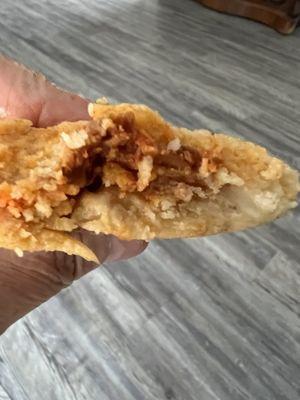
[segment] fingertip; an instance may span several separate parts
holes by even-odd
[[[40,113],[38,122],[38,126],[43,127],[50,126],[66,121],[91,120],[87,110],[89,102],[90,101],[73,93],[66,92],[55,87],[53,87],[46,96],[46,100],[43,105]]]
[[[100,261],[100,263],[89,262],[85,260],[82,260],[80,271],[79,275],[75,279],[93,270],[98,267],[105,262],[115,262],[125,260],[127,260],[140,254],[145,250],[148,245],[148,243],[144,241],[140,240],[129,241],[121,240],[116,237],[112,235],[97,235],[93,233],[84,231],[84,233],[80,232],[81,236],[81,240],[91,248],[95,253]]]
[[[117,237],[111,236],[111,245],[110,252],[106,260],[106,261],[110,262],[117,261],[126,260],[136,256],[143,252],[146,248],[148,244],[144,241],[140,240],[127,241],[118,239]]]

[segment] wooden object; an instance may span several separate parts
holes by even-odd
[[[299,23],[300,17],[300,0],[197,0],[202,4],[217,11],[249,18],[263,23],[273,28],[279,32],[285,34],[292,33]]]

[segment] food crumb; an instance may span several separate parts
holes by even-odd
[[[172,140],[168,143],[167,148],[168,151],[178,151],[180,149],[181,145],[180,139],[178,138],[176,138]]]
[[[89,103],[88,106],[88,113],[91,118],[94,116],[94,105],[93,103]]]
[[[24,254],[23,251],[19,248],[18,247],[14,249],[15,252],[18,257],[23,257]]]
[[[109,104],[109,102],[107,98],[105,97],[100,97],[102,98],[98,98],[96,101],[96,104],[100,104],[105,105]]]
[[[62,132],[60,136],[68,148],[72,149],[78,149],[85,146],[88,136],[87,132],[82,129],[81,130],[70,132],[71,133]]]

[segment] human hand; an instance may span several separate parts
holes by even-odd
[[[33,309],[88,272],[98,266],[93,263],[88,262],[76,256],[71,256],[58,252],[48,252],[25,253],[24,257],[20,258],[12,251],[0,249],[0,334],[6,330],[10,325]],[[61,90],[46,80],[44,76],[38,74],[11,60],[0,55],[0,118],[10,117],[15,118],[26,118],[31,120],[35,126],[50,126],[65,120],[73,121],[83,119],[90,119],[87,110],[88,101],[77,95]],[[124,260],[137,255],[147,246],[141,241],[122,241],[110,235],[96,235],[82,230],[77,233],[82,241],[94,251],[100,262]]]

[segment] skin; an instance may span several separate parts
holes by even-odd
[[[14,322],[68,286],[74,281],[98,266],[75,256],[69,256],[60,252],[47,252],[26,253],[21,259],[13,251],[0,249],[0,335]],[[31,120],[35,126],[42,127],[54,125],[65,120],[74,121],[82,119],[90,119],[87,110],[88,101],[78,95],[61,90],[46,80],[44,76],[36,73],[10,59],[0,55],[0,118],[26,118]],[[94,251],[101,263],[123,260],[137,255],[145,249],[146,245],[143,241],[122,241],[112,236],[104,235],[97,235],[84,231],[79,231],[76,235]]]

